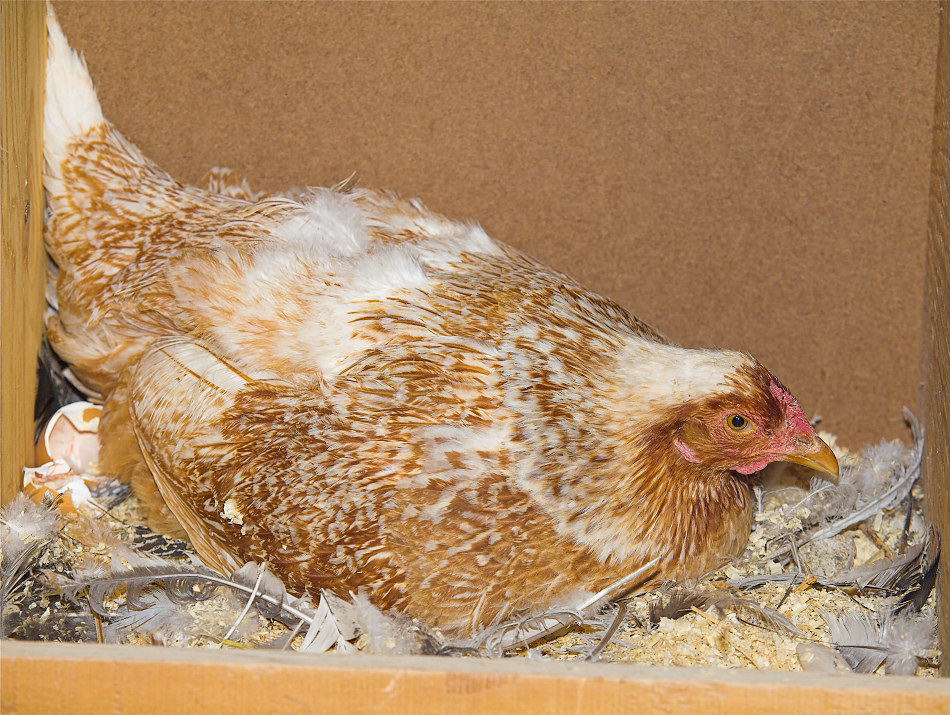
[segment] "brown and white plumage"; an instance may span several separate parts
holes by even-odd
[[[658,557],[649,579],[696,575],[743,548],[750,526],[749,476],[770,461],[784,458],[836,472],[834,460],[786,389],[751,356],[729,351],[688,350],[676,346],[617,306],[471,226],[434,215],[419,204],[364,190],[315,189],[299,201],[277,197],[255,201],[246,187],[233,189],[218,175],[214,191],[184,186],[160,170],[104,120],[82,61],[71,51],[51,15],[45,150],[49,204],[48,250],[58,267],[56,314],[48,319],[49,340],[82,383],[105,399],[102,469],[155,485],[207,564],[228,572],[247,560],[267,562],[293,590],[365,591],[377,605],[419,616],[451,633],[461,634],[598,590]]]

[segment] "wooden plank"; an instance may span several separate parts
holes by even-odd
[[[875,676],[818,676],[809,674],[653,667],[630,665],[423,657],[320,656],[260,651],[247,652],[67,644],[58,645],[5,641],[0,659],[0,711],[13,715],[20,713],[340,713],[590,713],[736,713],[825,712],[917,714],[950,712],[950,680]]]
[[[0,124],[0,239],[0,389],[0,502],[4,503],[12,497],[19,485],[21,466],[33,463],[33,406],[36,382],[36,356],[40,342],[46,260],[42,239],[43,202],[42,183],[42,132],[45,49],[45,7],[44,3],[16,0],[0,3],[0,37],[2,113]]]
[[[928,517],[937,527],[943,538],[943,553],[938,574],[938,589],[941,645],[944,656],[941,668],[941,675],[950,676],[950,562],[950,418],[950,2],[943,0],[940,4],[940,43],[938,51],[937,80],[927,257],[928,271],[925,298],[926,310],[922,356],[922,382],[921,403],[923,407],[926,438],[923,481],[925,493],[925,507]]]

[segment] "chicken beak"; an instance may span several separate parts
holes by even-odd
[[[839,480],[839,466],[836,458],[830,447],[816,435],[813,442],[804,449],[795,451],[784,456],[783,460],[803,465],[829,476],[828,480],[837,484]]]

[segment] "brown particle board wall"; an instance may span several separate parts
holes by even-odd
[[[335,183],[352,175],[357,183],[419,197],[439,212],[480,221],[494,237],[515,244],[614,299],[681,343],[748,349],[772,368],[829,428],[852,446],[907,435],[900,408],[917,404],[938,12],[937,2],[853,3],[373,3],[67,3],[56,4],[64,32],[86,56],[107,116],[151,157],[182,180],[197,182],[212,165],[229,165],[261,188]]]

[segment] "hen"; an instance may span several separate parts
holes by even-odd
[[[365,592],[378,607],[418,616],[449,634],[466,635],[494,622],[574,601],[654,562],[639,582],[700,574],[743,548],[751,526],[750,486],[756,472],[774,460],[795,461],[836,476],[837,463],[785,386],[751,356],[737,352],[679,348],[616,305],[471,226],[431,213],[419,203],[365,190],[315,189],[299,201],[280,197],[259,200],[221,180],[214,191],[182,185],[163,172],[104,119],[84,63],[71,49],[50,13],[45,136],[48,250],[57,267],[56,311],[48,320],[48,340],[83,385],[104,400],[100,470],[133,478],[142,492],[152,483],[207,565],[228,573],[248,560],[268,563],[292,591]]]

